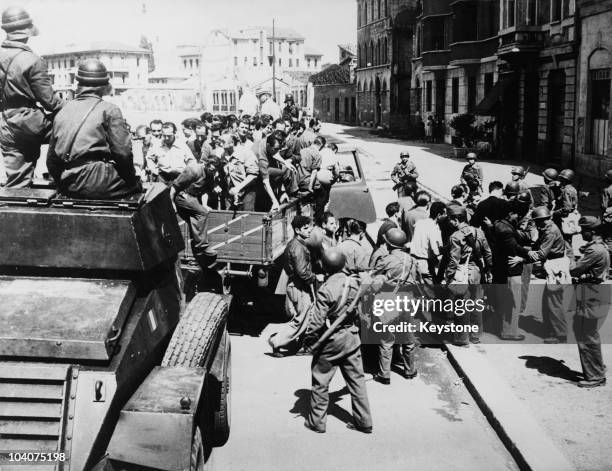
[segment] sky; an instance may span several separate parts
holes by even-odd
[[[324,54],[323,62],[336,62],[338,58],[337,44],[356,43],[356,0],[21,0],[20,4],[27,9],[40,31],[40,36],[33,39],[31,44],[34,49],[38,46],[42,49],[73,43],[106,40],[113,40],[137,46],[141,35],[146,34],[157,46],[161,54],[162,63],[168,61],[168,55],[177,44],[199,44],[211,29],[271,25],[274,17],[278,27],[294,29],[306,38],[306,45]]]

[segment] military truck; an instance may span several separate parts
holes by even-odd
[[[118,201],[95,201],[66,198],[49,189],[0,189],[0,469],[31,469],[20,465],[47,464],[40,469],[114,471],[143,470],[193,471],[205,469],[212,447],[221,445],[228,439],[230,420],[230,342],[226,328],[229,299],[221,294],[198,293],[187,304],[182,293],[178,254],[185,248],[167,187],[155,184],[139,195]]]

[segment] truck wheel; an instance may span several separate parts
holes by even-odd
[[[228,313],[228,306],[222,296],[211,293],[198,293],[188,305],[180,320],[168,346],[161,365],[168,366],[202,367],[217,337],[217,333],[225,321]]]
[[[230,349],[227,356],[228,358],[223,379],[221,386],[219,400],[219,406],[217,410],[215,410],[213,420],[213,446],[219,447],[225,444],[229,438],[231,421],[231,349]]]

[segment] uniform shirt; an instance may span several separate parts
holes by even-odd
[[[193,162],[188,165],[176,178],[171,185],[176,189],[177,193],[184,192],[199,199],[205,193],[212,190],[213,184],[211,179],[206,176],[204,163]]]
[[[282,111],[282,118],[285,120],[293,120],[297,121],[299,118],[300,108],[294,104],[289,106],[285,106]]]
[[[555,184],[543,185],[540,189],[540,205],[545,206],[552,210],[554,209],[556,200],[559,198],[557,193],[559,190],[558,186],[555,181]]]
[[[338,314],[344,306],[350,306],[357,295],[359,288],[359,281],[354,277],[349,276],[344,272],[340,272],[331,275],[319,289],[316,295],[315,303],[305,335],[306,338],[318,338],[323,331],[327,320],[334,322],[337,318]],[[338,354],[349,353],[359,348],[360,343],[358,335],[354,335],[347,338],[346,336],[340,337],[346,341],[338,345]],[[353,320],[349,316],[343,325],[349,326],[353,324]],[[346,299],[345,303],[341,305],[344,295],[346,290]],[[329,342],[333,342],[335,335],[331,335]]]
[[[379,261],[389,254],[386,244],[384,244],[375,249],[370,258],[369,263],[369,268],[371,269],[375,268]]]
[[[442,237],[440,228],[436,221],[430,218],[418,220],[414,227],[414,233],[410,245],[410,253],[417,258],[431,260],[436,259],[441,255],[442,243]]]
[[[345,255],[346,259],[345,270],[350,273],[356,273],[367,270],[370,256],[370,252],[363,246],[361,242],[352,238],[347,238],[336,247]]]
[[[593,240],[585,245],[581,250],[583,251],[583,257],[577,262],[575,267],[570,270],[571,275],[575,277],[586,275],[588,280],[602,282],[607,279],[610,266],[610,256],[605,245],[600,237],[596,236]]]
[[[376,245],[380,247],[385,245],[385,241],[383,237],[389,229],[395,228],[399,227],[395,221],[388,218],[384,218],[378,231],[377,236]]]
[[[58,183],[61,179],[61,175],[67,166],[76,167],[81,159],[84,163],[94,160],[114,160],[117,172],[126,181],[135,180],[135,171],[133,163],[132,146],[131,138],[125,121],[119,108],[112,103],[102,100],[97,94],[84,92],[79,95],[73,100],[69,101],[55,117],[52,134],[47,155],[47,166],[50,174]],[[72,149],[69,148],[75,132],[82,121],[83,124],[74,140]],[[83,119],[95,103],[96,106],[83,123]]]
[[[612,184],[611,184],[607,187],[602,189],[601,200],[601,207],[603,213],[608,207],[612,207]]]
[[[483,180],[483,172],[482,168],[479,164],[469,165],[471,164],[466,164],[463,169],[461,176],[461,179],[467,182],[471,180],[475,180],[478,181],[478,184],[481,188]]]
[[[560,193],[559,200],[556,209],[561,211],[564,214],[568,214],[576,210],[578,206],[578,194],[576,188],[569,184],[561,188]]]
[[[417,264],[410,254],[402,249],[394,249],[388,254],[380,259],[374,268],[373,276],[378,282],[408,284],[414,284],[419,282],[419,277],[417,269]]]
[[[189,164],[198,163],[187,146],[176,139],[171,146],[167,146],[164,142],[152,146],[148,153],[147,158],[149,167],[165,181],[175,179]]]
[[[494,223],[493,236],[493,283],[506,283],[508,276],[520,276],[523,270],[523,264],[521,263],[512,267],[508,264],[508,257],[519,256],[527,260],[528,256],[529,250],[521,244],[522,239],[516,227],[507,219],[503,219]]]
[[[452,282],[460,266],[467,264],[473,266],[478,266],[474,251],[468,241],[468,237],[473,237],[474,243],[480,250],[480,254],[484,268],[491,267],[492,263],[492,254],[488,243],[484,235],[480,229],[469,226],[465,223],[461,223],[456,231],[450,236],[449,243],[449,254],[448,263],[445,274],[447,282]]]
[[[539,261],[544,261],[548,259],[553,259],[562,258],[565,254],[565,244],[562,233],[556,224],[551,220],[547,220],[545,226],[539,232],[539,236],[535,245],[536,247]]]
[[[416,222],[420,220],[429,218],[429,210],[425,207],[415,206],[414,208],[408,211],[403,214],[402,223],[403,229],[407,237],[409,242],[411,241],[414,233],[414,229]]]
[[[415,181],[419,175],[415,165],[412,161],[409,160],[405,163],[401,162],[397,163],[391,173],[391,179],[396,185],[404,183],[408,181]]]
[[[285,249],[284,254],[283,266],[291,282],[298,286],[306,287],[315,282],[315,274],[313,273],[310,252],[305,243],[302,239],[296,236],[291,239]]]
[[[36,102],[49,113],[56,113],[61,109],[65,102],[54,92],[51,81],[48,75],[46,63],[39,57],[25,44],[18,41],[5,40],[1,45],[0,54],[0,83],[5,81],[5,71],[9,72],[5,88],[1,90],[3,106],[6,110],[6,118],[14,124],[12,117],[20,115],[21,121],[25,117],[28,121],[25,130],[31,135],[38,135],[41,130],[40,126],[44,120],[44,112],[37,107]],[[19,112],[19,108],[29,108],[33,111],[25,113],[23,111]],[[6,71],[9,61],[14,58],[9,70]]]

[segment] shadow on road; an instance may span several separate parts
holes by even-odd
[[[578,381],[582,378],[580,373],[571,369],[565,365],[563,360],[559,360],[545,356],[535,356],[525,355],[518,358],[526,361],[525,366],[530,369],[535,369],[540,373],[545,375],[570,381]]]
[[[353,421],[353,417],[351,413],[338,405],[337,402],[341,400],[342,396],[349,394],[348,388],[346,386],[341,389],[330,393],[329,396],[329,400],[328,415],[334,417],[343,422],[348,423]],[[289,413],[298,414],[305,418],[306,418],[309,410],[310,398],[310,389],[297,389],[294,394],[298,398]]]

